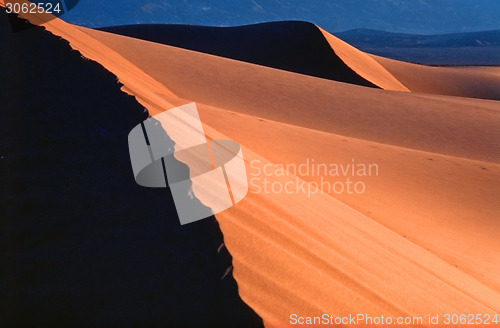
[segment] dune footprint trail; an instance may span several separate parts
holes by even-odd
[[[410,172],[418,167],[411,164],[416,150],[429,155],[440,154],[444,160],[455,161],[461,165],[483,165],[491,172],[490,180],[480,182],[487,186],[494,186],[499,177],[496,127],[499,117],[489,101],[475,105],[444,97],[430,100],[404,92],[393,92],[353,86],[237,62],[208,55],[184,51],[186,66],[178,68],[181,73],[175,73],[175,82],[166,76],[165,64],[150,57],[138,62],[137,49],[154,54],[157,50],[170,57],[180,51],[169,47],[77,27],[58,20],[43,25],[47,30],[68,40],[73,48],[89,58],[98,62],[118,77],[127,92],[135,96],[149,111],[151,115],[193,100],[200,102],[200,113],[207,136],[212,139],[232,139],[243,145],[248,176],[256,176],[251,167],[258,167],[263,171],[265,165],[281,160],[294,159],[283,154],[299,151],[285,142],[287,148],[273,155],[273,147],[259,144],[259,127],[270,124],[262,133],[277,131],[309,137],[298,148],[324,149],[320,140],[328,140],[341,157],[348,152],[341,148],[341,135],[348,135],[353,143],[366,150],[372,142],[392,145],[383,148],[384,154],[399,152],[400,165],[408,165]],[[360,201],[352,200],[348,206],[331,195],[320,193],[302,193],[296,184],[308,183],[295,175],[266,177],[273,183],[290,186],[299,192],[264,194],[257,192],[263,180],[257,179],[245,199],[237,206],[217,215],[227,246],[233,257],[235,278],[238,283],[241,297],[260,315],[268,327],[290,326],[290,315],[317,316],[325,313],[338,316],[361,313],[373,316],[426,316],[430,314],[461,313],[500,313],[500,294],[492,277],[478,278],[474,272],[465,272],[422,246],[420,241],[407,239],[360,211]],[[270,79],[267,86],[284,84],[289,93],[270,96],[264,86],[243,84],[236,78],[252,70]],[[386,71],[371,71],[373,66],[360,61],[358,70],[370,74],[388,89],[404,91],[405,86]],[[208,84],[192,85],[199,71],[215,72],[224,66],[228,70],[212,77],[220,92]],[[371,128],[380,114],[389,119],[386,129],[391,132],[382,137],[383,132]],[[416,122],[424,126],[435,121],[436,135],[422,135],[418,128],[409,129]],[[499,211],[493,200],[483,205],[487,208],[486,218]],[[330,114],[323,105],[337,98],[337,112]],[[404,104],[409,115],[387,108],[392,103]],[[372,117],[364,122],[350,111],[360,114],[375,111]],[[466,209],[481,216],[476,204],[465,204]],[[251,100],[268,102],[268,106],[259,110]],[[459,191],[443,188],[442,200],[448,206],[446,193]],[[311,90],[293,89],[294,84],[311,85]],[[380,206],[390,207],[391,196],[387,197]],[[248,100],[236,90],[249,90]],[[201,66],[192,71],[190,65],[197,60]],[[310,106],[311,99],[319,99],[315,106]],[[414,225],[420,217],[408,218]],[[490,249],[491,254],[499,254],[499,249]],[[269,143],[279,144],[279,140],[273,139]],[[406,192],[404,186],[399,186],[402,194]],[[327,90],[318,94],[312,90]],[[456,108],[448,114],[446,108]],[[231,126],[230,122],[239,122],[237,126]],[[420,173],[408,173],[417,178]],[[330,122],[341,121],[338,126]],[[421,121],[412,118],[423,116]],[[469,118],[470,125],[463,124]]]

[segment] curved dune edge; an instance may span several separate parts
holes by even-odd
[[[495,102],[485,100],[453,99],[443,96],[423,97],[417,94],[369,88],[294,73],[151,42],[100,31],[76,27],[120,54],[181,98],[250,115],[350,137],[432,152],[473,159],[494,162],[500,162],[500,154],[496,143],[500,121]]]
[[[475,98],[489,99],[494,100],[500,100],[500,68],[496,67],[433,67],[404,62],[374,55],[369,55],[406,86],[413,92]]]
[[[283,194],[267,195],[255,194],[253,189],[241,204],[217,216],[224,234],[226,244],[234,258],[234,275],[238,283],[241,297],[262,316],[267,326],[279,327],[286,326],[291,313],[310,316],[323,314],[344,315],[362,313],[373,315],[420,315],[425,316],[429,313],[492,313],[499,312],[500,297],[499,293],[429,252],[328,195],[316,194],[310,198],[300,194],[288,195]],[[76,50],[87,51],[95,56],[96,61],[105,63],[108,55],[115,59],[116,63],[108,62],[106,68],[126,81],[124,90],[134,94],[148,109],[151,115],[187,101],[178,98],[163,85],[145,78],[146,85],[134,84],[135,74],[142,72],[130,70],[127,61],[111,54],[116,51],[93,53],[89,46],[104,48],[103,44],[96,43],[86,44],[97,40],[91,38],[79,43],[71,43]],[[248,167],[253,159],[258,159],[262,166],[271,161],[245,147],[244,152]],[[206,133],[213,139],[228,139],[218,130],[205,125]],[[67,38],[82,37],[72,25],[67,24],[63,29]],[[296,183],[293,177],[281,178],[272,178],[276,181]],[[49,31],[57,28],[46,26]]]
[[[369,87],[380,88],[356,73],[340,58],[335,54],[330,45],[316,25],[302,21],[280,21],[231,27],[219,27],[167,24],[144,24],[119,26],[102,28],[98,30],[142,40],[240,61],[306,75],[347,83]]]
[[[399,81],[387,70],[383,66],[368,55],[329,33],[319,27],[317,27],[322,33],[334,52],[353,70],[362,77],[367,80],[385,90],[401,91],[406,92],[411,92],[404,84]]]
[[[439,154],[419,151],[342,136],[214,108],[204,105],[199,105],[202,121],[276,164],[305,163],[308,159],[320,163],[376,163],[381,174],[371,177],[350,177],[351,181],[362,181],[367,186],[364,194],[335,193],[330,191],[330,195],[436,255],[494,289],[500,291],[500,278],[497,274],[497,269],[500,265],[500,249],[497,245],[500,234],[500,223],[494,219],[500,212],[500,205],[496,201],[500,196],[500,165]],[[333,183],[346,180],[341,177],[310,174],[300,178],[320,185],[324,182]],[[278,144],[269,140],[280,140]]]
[[[373,316],[425,316],[429,313],[446,313],[450,311],[485,311],[492,314],[499,310],[500,294],[436,256],[326,194],[318,193],[308,197],[304,194],[263,194],[257,192],[257,188],[263,188],[262,184],[253,182],[247,197],[237,206],[216,216],[225,235],[225,241],[234,256],[234,275],[238,282],[242,298],[262,316],[267,327],[288,327],[290,314],[313,316],[325,313],[340,315],[363,313]],[[271,162],[245,147],[245,159],[249,176],[251,165],[262,169]],[[283,185],[287,183],[294,185],[303,181],[294,176],[268,178]],[[219,132],[208,127],[207,132],[213,138],[222,138]]]
[[[139,102],[146,107],[156,106],[157,107],[159,103],[164,104],[165,100],[158,96],[159,91],[173,98],[177,98],[174,94],[163,85],[140,69],[115,51],[86,33],[60,19],[52,19],[48,23],[42,24],[44,16],[39,16],[39,14],[28,14],[19,15],[34,25],[42,26],[51,33],[68,41],[73,49],[79,51],[83,57],[97,62],[109,71],[116,75],[118,81],[123,84],[122,90],[131,95],[141,94],[143,96],[138,98]],[[19,3],[29,3],[29,1],[24,0],[20,0]],[[168,103],[169,109],[177,105]],[[4,6],[3,0],[0,5]],[[163,108],[163,105],[157,108]]]
[[[421,248],[335,201],[319,195],[309,198],[274,195],[263,197],[251,194],[240,205],[217,216],[225,235],[225,241],[234,256],[234,275],[238,282],[242,298],[262,316],[267,326],[287,326],[290,314],[295,313],[302,316],[318,316],[325,313],[343,316],[360,312],[375,316],[425,316],[429,313],[439,313],[477,311],[488,313],[498,312],[499,294]]]

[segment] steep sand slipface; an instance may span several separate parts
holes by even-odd
[[[373,55],[368,55],[379,63],[396,78],[413,92],[447,95],[465,97],[500,100],[500,76],[498,67],[466,67],[462,68],[442,67],[432,67],[403,62]]]
[[[381,65],[367,54],[355,48],[338,38],[318,27],[318,28],[322,33],[327,41],[331,46],[333,51],[350,67],[361,76],[383,89],[385,90],[404,91],[410,91],[404,84],[399,81],[388,71]]]
[[[134,25],[105,28],[106,31],[136,38],[256,64],[352,84],[377,86],[386,90],[408,91],[491,99],[498,99],[500,86],[497,67],[477,67],[443,68],[409,64],[388,60],[362,52],[313,24],[302,22],[273,22],[232,28],[166,25]],[[269,47],[270,42],[274,47]]]
[[[434,67],[403,62],[365,53],[355,48],[338,38],[319,28],[334,51],[344,62],[361,76],[385,90],[393,90],[455,96],[499,100],[500,98],[500,75],[498,67]]]
[[[149,108],[151,115],[187,101],[174,96],[197,100],[235,112],[199,105],[206,133],[213,139],[229,137],[243,144],[248,175],[252,175],[251,164],[261,167],[272,162],[301,162],[305,156],[313,156],[328,162],[341,162],[354,155],[368,161],[379,161],[383,174],[366,185],[374,191],[361,198],[334,195],[367,215],[362,214],[329,195],[294,193],[254,193],[260,182],[254,182],[249,194],[239,205],[217,216],[224,234],[227,246],[234,258],[234,274],[239,284],[241,297],[262,316],[267,325],[280,327],[288,324],[290,314],[306,315],[366,313],[372,315],[426,315],[430,313],[499,313],[500,295],[491,260],[498,259],[498,246],[493,239],[499,227],[490,219],[497,217],[499,165],[430,153],[442,153],[494,162],[498,162],[498,112],[490,102],[464,100],[435,96],[431,98],[364,88],[279,71],[83,29],[55,20],[46,25],[46,29],[67,39],[75,49],[87,54],[118,76],[129,92]],[[267,177],[281,184],[297,184],[295,177]],[[387,146],[381,143],[424,149],[427,153]],[[262,121],[239,113],[270,118],[284,123]],[[348,139],[349,148],[338,134],[351,135],[363,140]],[[475,229],[473,238],[465,238],[468,228]],[[415,233],[406,239],[400,235],[408,231]],[[145,80],[144,85],[136,80],[136,74]],[[458,268],[453,266],[452,259],[460,260]],[[469,247],[469,253],[462,257],[460,252]],[[461,211],[467,214],[454,218]],[[455,223],[463,228],[452,228]],[[435,191],[434,197],[427,194]]]
[[[361,313],[398,316],[408,314],[425,316],[427,312],[465,311],[476,308],[488,312],[498,308],[499,294],[448,263],[439,259],[423,248],[416,245],[330,197],[323,194],[313,194],[309,197],[300,193],[253,193],[265,187],[257,180],[252,184],[250,192],[241,205],[218,215],[227,245],[235,253],[235,276],[238,280],[242,296],[262,315],[267,325],[281,327],[288,322],[290,314],[308,315]],[[251,164],[262,169],[271,162],[245,148],[245,159],[249,162],[247,173],[252,176]],[[292,177],[270,177],[274,184],[297,183]],[[220,138],[215,131],[208,129],[209,134]]]
[[[495,219],[500,212],[500,206],[496,201],[500,195],[500,166],[496,164],[418,151],[355,139],[244,115],[200,105],[201,120],[275,163],[300,165],[314,160],[316,164],[375,164],[378,171],[369,176],[349,172],[345,177],[341,172],[338,176],[327,174],[308,173],[298,174],[305,180],[315,182],[319,185],[329,182],[322,190],[403,236],[444,259],[449,263],[472,275],[492,288],[500,291],[500,281],[496,272],[500,266],[498,240],[500,236],[500,223]],[[340,181],[345,189],[347,178],[355,182],[362,182],[367,189],[361,194],[344,192],[336,193],[331,186]],[[269,170],[273,175],[280,174],[273,165]],[[250,168],[250,180],[259,170]]]
[[[131,38],[78,27],[83,31],[119,53],[147,74],[163,84],[179,97],[190,100],[251,115],[357,138],[433,152],[496,162],[500,161],[500,152],[497,141],[499,136],[498,127],[500,120],[490,101],[479,101],[473,105],[449,102],[446,98],[426,99],[412,94],[367,88],[283,71]]]
[[[438,313],[478,311],[489,313],[497,312],[500,299],[497,293],[423,249],[378,225],[366,217],[349,210],[344,211],[325,198],[315,195],[310,198],[278,194],[264,197],[251,194],[240,205],[217,217],[225,234],[225,240],[234,257],[235,273],[243,299],[261,315],[268,326],[286,327],[291,313],[306,316],[321,315],[325,313],[341,316],[360,313],[389,316],[420,315],[425,317],[429,313]]]
[[[301,74],[342,82],[364,86],[377,87],[349,67],[333,50],[318,27],[311,23],[300,21],[280,21],[233,27],[216,27],[185,25],[148,24],[108,27],[101,30],[112,33],[209,54]],[[371,59],[373,65],[380,65]]]

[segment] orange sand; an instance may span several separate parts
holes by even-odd
[[[440,82],[451,86],[426,91],[425,80],[412,79],[405,65],[365,54],[324,33],[336,53],[359,74],[386,90],[378,90],[306,76],[74,26],[57,19],[44,25],[47,30],[62,37],[85,56],[100,63],[119,78],[125,90],[146,106],[152,115],[190,101],[197,101],[206,133],[211,138],[230,138],[243,145],[251,192],[237,206],[217,215],[228,248],[234,259],[234,274],[241,296],[263,319],[268,327],[290,326],[289,315],[310,316],[326,314],[341,316],[360,313],[389,316],[426,316],[432,313],[500,313],[500,221],[500,130],[500,108],[496,101],[411,93],[406,91],[452,94],[452,79],[443,77]],[[271,182],[294,187],[304,181],[319,181],[317,176],[265,176],[255,172],[272,163],[302,163],[308,158],[323,163],[349,163],[354,157],[357,163],[377,163],[380,175],[360,178],[366,183],[366,193],[360,194],[313,193],[255,193],[266,177]],[[486,85],[498,80],[498,74],[483,71],[480,76],[462,71],[464,81],[469,81],[460,96],[478,96],[471,84]],[[422,74],[433,69],[409,66]],[[325,177],[333,183],[337,177]]]

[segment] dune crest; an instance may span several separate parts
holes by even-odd
[[[48,23],[39,24],[46,21],[45,15],[24,13],[19,16],[29,21],[31,24],[41,26],[53,34],[67,40],[72,48],[80,52],[83,57],[97,62],[105,68],[117,76],[117,80],[123,84],[123,91],[133,95],[143,94],[138,99],[145,107],[158,106],[165,109],[165,99],[161,99],[158,93],[169,95],[173,98],[177,97],[163,85],[137,67],[136,65],[127,60],[121,55],[104,44],[96,40],[86,33],[58,18],[50,20]],[[177,106],[176,104],[166,103],[169,108]],[[20,3],[29,3],[29,1],[21,0]],[[0,5],[4,6],[3,0]],[[137,91],[142,88],[142,91]],[[163,105],[159,106],[160,102]]]
[[[368,88],[284,71],[165,45],[91,29],[76,27],[114,50],[165,86],[179,98],[169,97],[170,104],[181,99],[187,99],[216,107],[305,127],[352,137],[421,150],[480,160],[498,162],[500,158],[495,138],[490,138],[491,134],[497,135],[498,116],[491,102],[478,99],[474,104],[459,102],[455,104],[451,116],[449,99],[444,97],[436,99],[425,99],[415,94]]]
[[[345,60],[337,55],[331,45],[316,25],[302,21],[280,21],[233,27],[217,27],[165,24],[156,24],[134,25],[107,27],[99,30],[143,40],[199,52],[287,71],[341,82],[370,87],[379,87],[354,70]],[[377,66],[378,71],[383,71],[382,67],[366,56],[363,61],[371,61],[370,66]]]
[[[117,76],[124,85],[124,89],[145,105],[151,115],[191,100],[200,101],[200,113],[206,133],[210,139],[223,139],[227,136],[243,144],[248,176],[257,168],[263,173],[265,165],[301,159],[303,150],[332,161],[351,157],[350,149],[358,149],[360,154],[370,154],[379,159],[387,171],[374,190],[385,193],[364,208],[366,198],[348,199],[325,193],[258,193],[257,188],[263,188],[262,179],[250,184],[251,192],[239,205],[218,215],[225,242],[234,259],[234,276],[238,282],[240,295],[262,318],[268,327],[289,326],[290,315],[309,316],[329,314],[342,316],[359,313],[375,316],[423,316],[448,313],[500,313],[499,283],[489,259],[498,259],[499,250],[494,242],[498,224],[492,220],[499,211],[495,196],[498,191],[499,168],[498,131],[499,113],[494,102],[479,100],[475,102],[448,97],[414,95],[374,59],[336,39],[326,36],[341,55],[362,74],[379,83],[381,88],[406,92],[378,90],[301,75],[74,26],[56,19],[44,25],[47,30],[68,40],[73,48],[101,64]],[[293,175],[266,177],[273,183],[297,187],[312,182]],[[472,239],[461,239],[468,229],[453,229],[453,225],[481,225]],[[447,234],[431,233],[419,239],[419,233],[433,229]],[[482,178],[477,187],[467,184],[476,177]],[[462,190],[472,195],[460,204]],[[460,251],[468,246],[471,252],[462,257]],[[467,212],[455,221],[455,211]],[[460,258],[460,267],[456,267],[453,256]],[[493,193],[482,198],[483,189]],[[352,143],[353,147],[341,146],[346,142]],[[401,235],[405,230],[416,235]],[[432,184],[449,182],[452,186]],[[483,236],[483,228],[492,230]],[[421,206],[430,207],[419,212]]]
[[[329,33],[319,27],[316,27],[319,29],[331,46],[333,51],[352,69],[362,77],[385,90],[389,90],[409,92],[410,91],[404,84],[399,81],[387,70],[383,66],[368,55]]]
[[[400,81],[406,85],[412,92],[447,95],[453,96],[500,100],[500,76],[498,67],[434,67],[421,65],[399,61],[374,55],[369,55]]]

